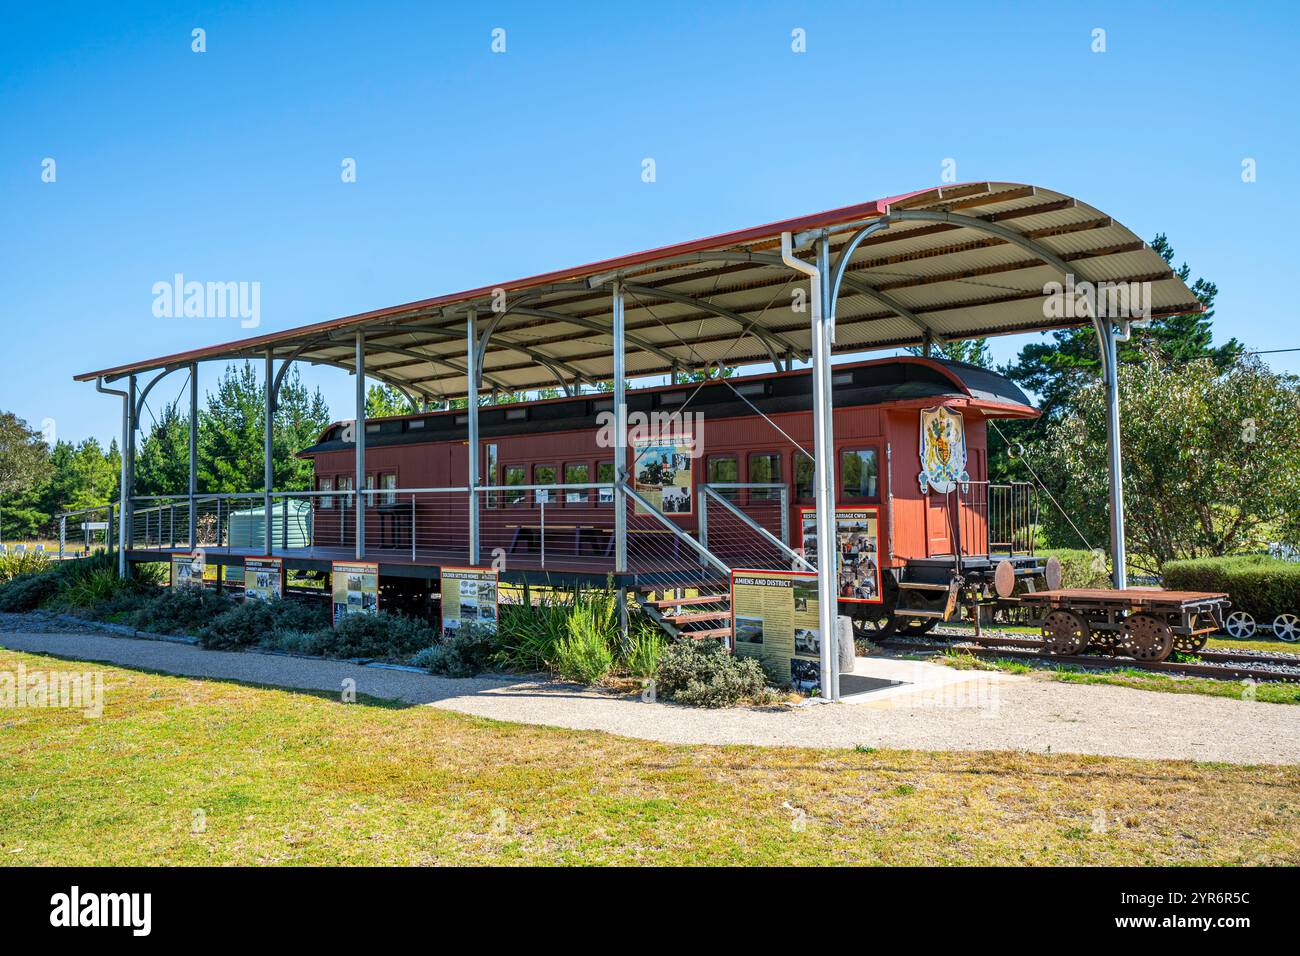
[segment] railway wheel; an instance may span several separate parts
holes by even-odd
[[[1121,650],[1136,660],[1146,662],[1159,662],[1165,660],[1172,651],[1174,635],[1170,627],[1163,620],[1147,614],[1135,614],[1126,618],[1122,626]]]
[[[1197,635],[1174,635],[1173,650],[1183,654],[1195,654],[1204,648],[1208,638],[1207,634]]]
[[[1053,655],[1072,655],[1080,653],[1088,646],[1090,636],[1087,621],[1069,611],[1055,610],[1048,614],[1043,623],[1041,629],[1044,652]]]
[[[1273,623],[1273,630],[1276,637],[1281,640],[1289,642],[1300,642],[1300,618],[1296,614],[1278,614]]]
[[[1256,630],[1256,622],[1252,615],[1243,611],[1234,611],[1226,618],[1225,628],[1232,637],[1244,639],[1252,637]]]
[[[879,609],[872,609],[867,612],[860,612],[852,617],[852,621],[855,631],[855,635],[874,643],[881,641],[894,633],[896,621],[887,610]]]

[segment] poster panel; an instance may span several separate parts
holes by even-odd
[[[271,557],[247,557],[244,562],[244,600],[257,600],[268,601],[283,598],[283,559]]]
[[[692,513],[693,468],[695,445],[691,436],[672,436],[634,442],[634,463],[633,474],[635,490],[665,515],[688,515]],[[649,513],[638,503],[636,507],[636,514]]]
[[[879,506],[837,508],[835,516],[837,543],[837,591],[840,602],[857,603],[883,603],[879,562]],[[801,508],[801,542],[806,559],[815,565],[817,552],[816,508]]]
[[[367,562],[346,562],[334,561],[332,565],[332,599],[333,623],[336,627],[345,615],[355,613],[377,613],[379,601],[378,578],[378,564]]]
[[[192,553],[175,553],[171,555],[170,577],[169,582],[172,587],[202,587],[206,576],[206,565],[204,553],[200,550]]]
[[[442,637],[448,638],[467,626],[476,626],[492,634],[496,634],[499,611],[498,572],[492,568],[444,567],[440,569],[441,617]]]
[[[818,615],[817,578],[816,573],[735,569],[731,577],[732,617],[732,648],[737,655],[757,658],[774,678],[789,681],[794,688],[803,693],[816,693],[820,687],[820,661],[821,647]]]

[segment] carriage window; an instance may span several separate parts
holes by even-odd
[[[497,481],[497,444],[487,444],[485,448],[485,468],[480,482],[489,485],[495,485]],[[487,508],[495,508],[497,504],[496,495],[488,492],[485,496],[485,503]]]
[[[380,487],[385,490],[382,500],[385,505],[394,505],[397,501],[397,497],[395,489],[397,488],[397,477],[395,473],[388,473],[380,475]]]
[[[515,486],[525,484],[526,468],[521,465],[509,465],[504,468],[504,486]],[[522,491],[506,491],[505,498],[507,505],[517,505],[525,502],[526,494]]]
[[[557,471],[554,465],[535,465],[534,470],[534,485],[555,485]],[[538,504],[555,503],[556,499],[554,490],[549,488],[535,490],[535,499]]]
[[[614,465],[613,461],[599,462],[597,468],[597,482],[603,484],[613,484],[616,478]],[[614,500],[614,488],[599,488],[598,499],[598,504],[612,504]]]
[[[795,461],[795,495],[797,499],[805,500],[814,498],[814,463],[812,458],[801,452],[796,452]]]
[[[585,463],[567,463],[564,469],[564,484],[584,484],[589,482],[589,465]],[[584,489],[566,491],[565,496],[566,503],[584,504],[589,501],[589,490]]]
[[[342,492],[346,491],[349,492],[353,490],[355,485],[354,476],[349,475],[339,476],[336,481],[336,488]],[[346,509],[353,506],[353,502],[349,496],[340,496],[340,507]]]
[[[781,483],[782,479],[781,456],[775,453],[756,453],[749,456],[749,473],[748,480],[752,483]],[[760,500],[779,499],[780,493],[778,489],[753,489],[750,494],[751,500]]]
[[[731,482],[739,482],[739,470],[737,457],[733,455],[724,456],[710,456],[707,461],[707,479],[708,483]],[[735,500],[738,496],[738,489],[723,489],[717,492],[727,499]]]
[[[372,492],[376,487],[376,475],[372,473],[365,476],[365,489]],[[366,507],[371,508],[375,505],[375,494],[368,494],[366,497]]]
[[[332,477],[322,477],[318,479],[318,490],[323,491],[329,491],[333,490],[333,481]],[[333,496],[323,496],[319,499],[321,509],[333,509]]]
[[[873,449],[865,450],[842,450],[841,455],[841,468],[842,496],[848,498],[866,498],[875,499],[878,494],[878,475],[877,452]]]

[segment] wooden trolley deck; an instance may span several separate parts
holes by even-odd
[[[1160,609],[1180,610],[1202,604],[1217,603],[1228,598],[1227,593],[1182,591],[1146,588],[1105,589],[1096,588],[1072,588],[1025,593],[1019,598],[1023,604],[1044,604],[1054,608],[1063,607],[1077,607],[1090,604],[1100,607],[1126,607],[1137,610]]]

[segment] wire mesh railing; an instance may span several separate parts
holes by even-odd
[[[629,487],[622,495],[614,483],[484,485],[474,489],[478,518],[478,563],[506,570],[576,571],[594,574],[617,573],[616,502],[621,496],[626,513],[626,573],[639,584],[659,590],[726,588],[730,567],[799,568],[798,553],[789,546],[789,492],[783,485],[758,483],[704,486],[697,495],[698,511],[691,521],[665,514]],[[266,554],[269,527],[270,553],[330,559],[355,557],[358,522],[364,527],[362,553],[367,559],[435,564],[471,561],[470,490],[466,487],[278,491],[269,496],[256,492],[135,497],[128,517],[129,545],[133,550],[185,551],[197,549]]]
[[[732,567],[769,570],[809,570],[812,566],[790,543],[788,487],[778,483],[708,483],[698,487],[700,540],[711,551]]]

